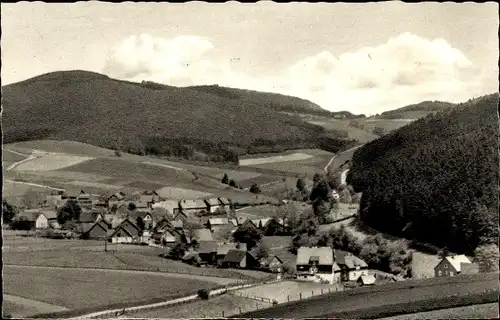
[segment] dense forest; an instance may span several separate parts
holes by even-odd
[[[425,116],[429,114],[438,112],[453,108],[455,104],[447,102],[437,101],[424,101],[417,104],[410,105],[400,108],[384,112],[379,115],[375,116],[375,118],[380,119],[417,119]]]
[[[499,179],[499,140],[498,94],[493,94],[458,105],[454,108],[431,114],[365,145],[355,152],[347,179],[357,192],[363,192],[360,207],[360,218],[369,225],[381,231],[433,244],[458,253],[471,253],[478,245],[498,241]]]
[[[245,99],[236,99],[192,89],[169,86],[145,81],[137,83],[113,79],[101,74],[83,71],[65,71],[46,74],[2,87],[3,131],[5,143],[32,140],[48,139],[77,141],[136,154],[150,154],[186,158],[192,160],[230,162],[237,163],[239,154],[270,152],[280,152],[287,149],[306,148],[321,148],[336,152],[355,143],[334,132],[328,132],[324,128],[306,122],[295,115],[283,114],[263,102],[283,101],[305,110],[321,108],[309,101],[293,97],[251,91]]]

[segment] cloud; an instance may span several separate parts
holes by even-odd
[[[409,33],[403,33],[378,46],[361,48],[353,52],[347,52],[335,57],[330,51],[323,51],[304,58],[296,62],[278,74],[253,76],[247,73],[233,69],[229,52],[226,57],[215,53],[216,47],[207,39],[194,36],[181,36],[168,40],[153,37],[146,34],[127,38],[108,55],[104,72],[113,77],[135,81],[148,80],[179,86],[205,84],[215,84],[294,95],[311,100],[330,110],[348,110],[352,112],[373,114],[429,99],[456,102],[484,93],[483,71],[477,69],[469,59],[461,52],[442,39],[429,40]]]

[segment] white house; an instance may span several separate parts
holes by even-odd
[[[435,271],[435,277],[454,276],[461,273],[463,267],[472,263],[466,256],[462,254],[463,255],[454,255],[445,257],[438,263],[434,269]]]

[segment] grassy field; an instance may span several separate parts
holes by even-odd
[[[26,162],[24,162],[15,167],[14,170],[19,171],[49,171],[61,169],[73,166],[83,162],[89,161],[95,159],[90,157],[84,156],[71,155],[63,154],[48,154],[37,156],[36,158]]]
[[[58,312],[70,310],[64,307],[46,303],[37,300],[29,299],[24,298],[7,294],[3,294],[3,318],[15,317],[16,318],[23,318],[32,316],[37,314],[46,313]]]
[[[499,307],[497,303],[491,303],[487,304],[472,305],[463,307],[450,308],[424,312],[381,318],[379,319],[388,320],[406,320],[429,319],[493,319],[498,318],[499,314]]]
[[[417,308],[411,309],[412,305],[419,304],[423,308],[430,306],[438,310],[440,305],[447,307],[454,303],[462,303],[471,302],[478,305],[479,301],[494,302],[490,299],[498,300],[498,274],[482,274],[474,276],[459,276],[451,278],[439,278],[420,280],[412,280],[396,283],[378,285],[373,287],[357,288],[341,293],[334,293],[316,297],[307,300],[288,303],[262,311],[258,311],[245,314],[241,316],[252,318],[257,317],[294,318],[313,317],[339,317],[358,318],[361,314],[368,317],[368,310],[374,315],[392,311],[387,307],[394,306],[392,312],[410,312]],[[442,301],[447,299],[451,301]]]
[[[333,291],[340,290],[338,286],[328,284],[324,284],[309,282],[283,281],[281,282],[261,285],[236,291],[235,295],[246,297],[259,297],[272,300],[276,300],[280,303],[284,303],[291,299],[289,301],[302,299],[313,297],[311,296],[322,294],[321,288],[324,292],[328,292],[328,288]]]
[[[96,309],[120,303],[135,304],[153,299],[161,298],[166,300],[176,296],[191,294],[202,288],[210,289],[218,285],[207,281],[196,280],[185,277],[172,277],[159,274],[143,274],[115,271],[68,269],[34,268],[16,267],[3,265],[4,293],[21,297],[40,301],[65,307],[69,309],[92,308]]]
[[[358,140],[361,143],[365,143],[373,140],[379,137],[370,132],[366,130],[353,127],[350,124],[350,120],[320,119],[322,120],[316,119],[318,120],[309,121],[310,123],[321,126],[328,130],[342,130],[347,132],[349,138]],[[360,121],[359,119],[355,121]]]
[[[201,318],[205,317],[214,318],[222,317],[222,312],[224,312],[224,316],[233,315],[238,313],[240,307],[243,312],[256,309],[257,308],[265,308],[270,306],[269,303],[236,296],[228,294],[225,294],[220,296],[214,297],[207,300],[199,300],[186,304],[182,304],[163,308],[134,312],[127,315],[128,317],[139,318],[167,318],[176,319]]]
[[[299,161],[308,159],[314,156],[303,153],[294,153],[292,154],[282,155],[270,156],[259,158],[248,158],[239,160],[239,166],[250,166],[271,163],[294,161]]]

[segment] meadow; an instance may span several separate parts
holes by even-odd
[[[25,298],[32,299],[72,309],[78,309],[91,308],[95,310],[118,304],[139,304],[159,298],[166,300],[170,298],[191,294],[202,288],[208,289],[216,287],[217,283],[192,279],[188,277],[174,277],[161,274],[143,273],[133,273],[125,271],[107,271],[91,269],[62,269],[3,266],[4,293]]]
[[[239,313],[240,308],[242,312],[253,310],[257,308],[265,308],[270,306],[270,303],[266,302],[258,301],[243,297],[240,297],[228,294],[214,297],[207,300],[197,300],[188,304],[181,304],[168,307],[134,312],[126,315],[135,318],[173,318],[177,319],[200,318],[206,317],[211,318],[217,318],[222,317],[224,311],[224,316],[233,315]]]

